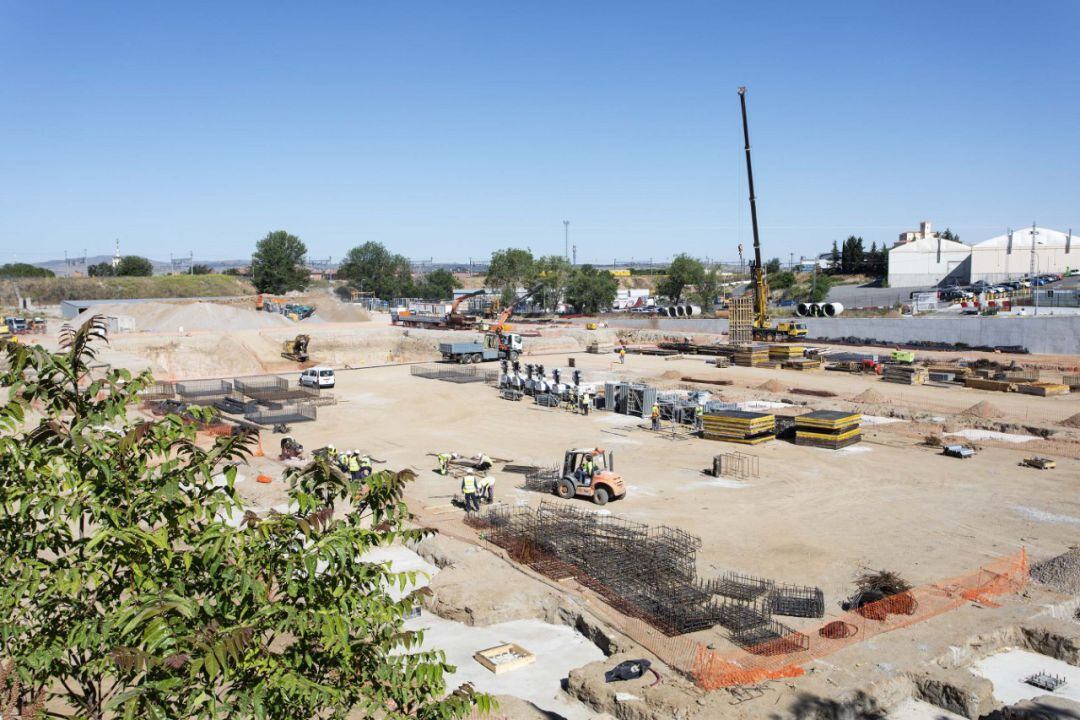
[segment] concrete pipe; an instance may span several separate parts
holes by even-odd
[[[796,316],[801,317],[806,317],[810,315],[811,309],[809,303],[801,302],[796,305],[795,312]]]
[[[687,317],[700,316],[702,313],[701,307],[696,305],[690,304],[685,305]]]
[[[824,313],[826,317],[835,317],[839,315],[843,312],[843,305],[839,303],[825,303],[823,306]]]
[[[822,317],[824,313],[821,303],[810,303],[811,311],[811,317]]]
[[[674,317],[672,310],[672,308],[668,307],[661,307],[661,314],[665,317]]]
[[[672,307],[675,317],[681,318],[686,317],[684,306],[680,305],[676,305]]]

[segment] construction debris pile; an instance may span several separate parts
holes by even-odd
[[[718,624],[729,630],[732,641],[747,648],[778,640],[777,652],[808,647],[808,639],[774,619],[773,615],[823,617],[825,603],[821,589],[777,584],[768,580],[731,573],[706,581],[696,575],[696,555],[702,540],[675,527],[646,525],[614,516],[602,515],[544,501],[538,509],[498,506],[467,521],[484,532],[488,541],[507,550],[513,559],[554,580],[573,578],[598,594],[616,610],[644,621],[670,636],[708,629]]]
[[[831,410],[819,410],[798,416],[794,419],[795,429],[795,444],[836,450],[861,442],[861,414]]]
[[[1033,564],[1030,570],[1030,574],[1033,579],[1042,584],[1051,587],[1064,594],[1075,595],[1080,594],[1080,546],[1071,548],[1067,552],[1049,559]]]

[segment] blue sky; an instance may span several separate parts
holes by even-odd
[[[734,259],[738,242],[751,243],[737,88],[746,84],[765,256],[809,255],[854,232],[880,244],[927,218],[973,242],[1028,223],[1080,231],[1080,2],[733,3],[705,2],[233,2],[0,2],[0,262],[43,260],[78,252],[110,253],[117,237],[124,251],[166,260],[171,252],[210,259],[243,258],[266,231],[285,228],[305,240],[313,258],[339,257],[351,246],[373,239],[413,258],[469,259],[512,245],[561,254],[565,218],[580,261],[668,257],[683,250],[703,257]]]

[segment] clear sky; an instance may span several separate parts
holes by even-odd
[[[751,241],[737,87],[746,84],[765,256],[811,255],[852,233],[881,244],[926,218],[973,243],[1028,223],[1080,231],[1080,2],[600,2],[576,1],[195,2],[0,0],[0,262],[45,260],[71,253],[109,254],[117,237],[123,251],[164,259],[193,251],[197,259],[241,258],[268,230],[287,229],[303,238],[313,258],[339,257],[351,246],[373,239],[413,258],[480,259],[501,246],[528,246],[537,254],[562,253],[565,218],[580,261],[668,257],[680,251],[729,260]]]

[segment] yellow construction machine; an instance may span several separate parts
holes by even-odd
[[[284,341],[283,346],[282,357],[298,362],[305,362],[309,359],[308,348],[310,337],[305,334],[299,334],[294,339]]]

